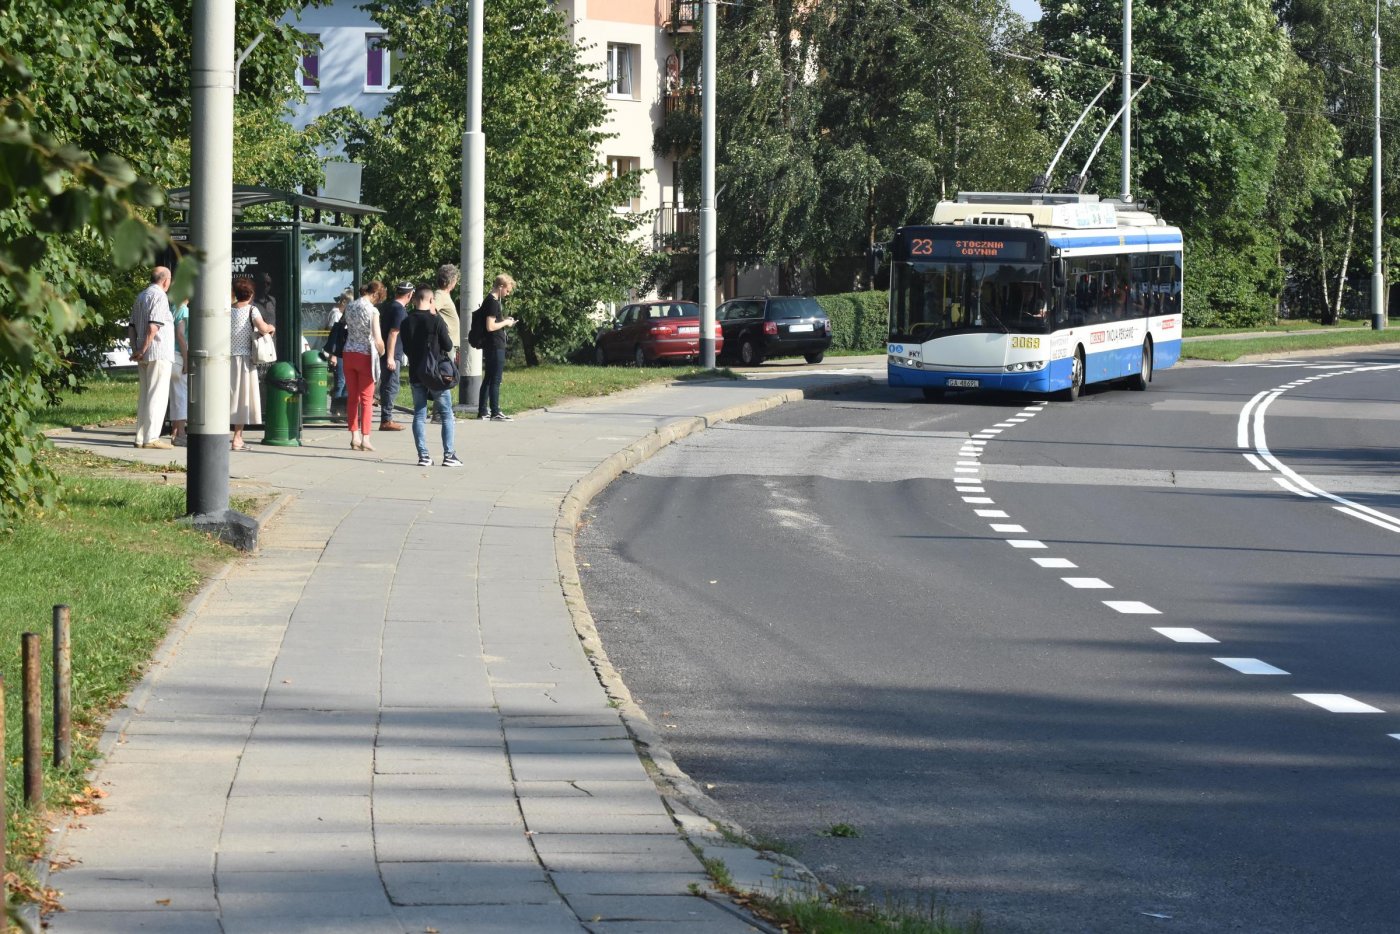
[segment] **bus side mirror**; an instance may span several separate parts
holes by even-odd
[[[1066,262],[1062,259],[1058,259],[1054,261],[1053,270],[1053,284],[1056,289],[1060,289],[1064,287],[1066,283]]]

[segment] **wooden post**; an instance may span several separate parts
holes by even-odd
[[[65,768],[71,764],[71,661],[70,608],[64,604],[53,607],[53,638],[52,642],[53,666],[54,764],[56,768]]]
[[[41,806],[43,799],[42,714],[40,660],[40,636],[35,633],[27,632],[22,634],[23,722],[23,777],[25,803],[32,807]]]

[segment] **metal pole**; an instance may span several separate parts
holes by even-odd
[[[53,680],[54,764],[56,768],[65,768],[71,763],[71,645],[70,608],[64,604],[53,607],[53,627],[52,650]]]
[[[465,365],[459,400],[462,405],[472,408],[478,404],[483,372],[482,351],[467,345],[465,341],[471,317],[483,300],[484,259],[484,215],[486,142],[482,127],[483,0],[469,0],[467,110],[466,131],[463,136],[462,176],[461,279],[459,313]]]
[[[1132,0],[1124,0],[1123,46],[1122,63],[1122,86],[1123,106],[1122,129],[1121,189],[1120,200],[1126,204],[1132,202],[1131,187],[1131,167],[1132,83],[1131,79],[1132,63]]]
[[[1374,39],[1374,113],[1373,169],[1373,249],[1372,300],[1372,330],[1381,330],[1386,327],[1388,311],[1387,306],[1387,284],[1383,269],[1382,244],[1382,149],[1381,126],[1381,63],[1380,0],[1377,0]]]
[[[702,32],[703,47],[702,60],[702,119],[701,156],[702,166],[700,219],[699,294],[701,309],[700,347],[702,367],[715,368],[715,351],[716,245],[717,241],[715,199],[715,114],[717,83],[716,59],[717,29],[716,0],[704,0]]]
[[[27,632],[22,634],[22,676],[23,698],[22,703],[23,779],[24,799],[27,806],[36,807],[43,804],[43,791],[42,713],[40,659],[40,636],[35,633]]]
[[[193,37],[190,240],[205,255],[190,309],[191,370],[189,383],[187,510],[190,515],[222,521],[229,507],[230,377],[230,301],[232,226],[235,0],[196,0],[193,12]]]

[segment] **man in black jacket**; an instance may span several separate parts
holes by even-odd
[[[460,467],[464,465],[455,452],[455,421],[452,405],[452,392],[450,388],[437,391],[429,389],[419,377],[429,354],[429,348],[434,347],[447,359],[452,359],[453,343],[446,324],[434,309],[434,290],[429,286],[419,286],[413,294],[413,307],[400,326],[399,339],[408,359],[408,369],[414,407],[412,432],[419,459],[418,467],[430,467],[433,463],[427,447],[426,432],[428,405],[430,397],[434,404],[436,418],[441,425],[444,467]]]

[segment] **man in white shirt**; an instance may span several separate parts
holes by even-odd
[[[149,286],[139,294],[133,304],[128,330],[133,360],[138,363],[139,389],[136,434],[133,445],[142,448],[172,448],[171,444],[160,437],[168,402],[172,366],[175,356],[175,338],[173,332],[173,319],[167,295],[171,282],[171,270],[158,266],[153,269]]]

